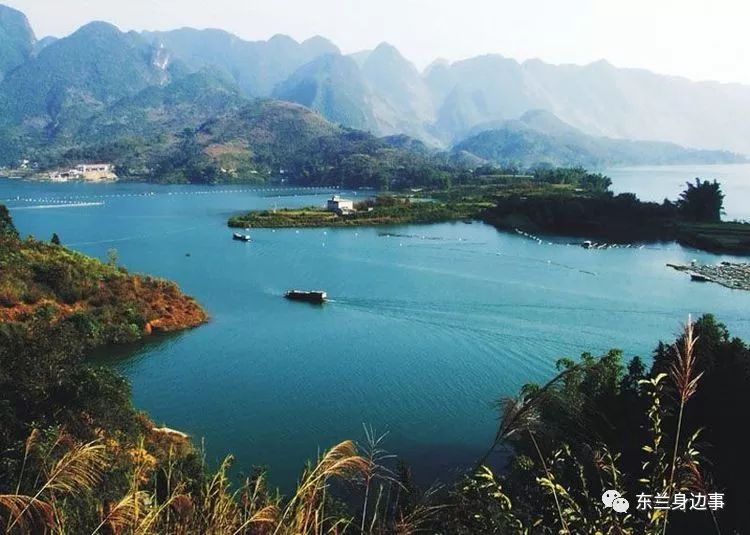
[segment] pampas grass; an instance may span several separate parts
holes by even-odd
[[[101,479],[102,474],[106,467],[105,446],[98,441],[83,444],[75,444],[56,461],[46,473],[46,480],[32,497],[16,494],[15,504],[25,503],[24,507],[18,511],[11,507],[13,521],[8,522],[7,531],[10,532],[24,517],[33,508],[45,513],[43,518],[52,519],[47,525],[52,530],[58,522],[59,515],[54,505],[55,494],[72,495],[92,490]],[[53,447],[60,445],[62,433],[59,433]],[[10,497],[6,497],[5,504],[11,504],[15,503]],[[48,501],[41,500],[45,495]],[[37,481],[41,480],[38,474]]]
[[[676,357],[670,367],[669,375],[676,390],[679,406],[669,479],[666,489],[670,498],[670,503],[675,490],[675,475],[678,463],[678,452],[682,430],[684,411],[687,403],[697,390],[698,382],[704,373],[695,373],[696,360],[695,355],[695,346],[697,339],[694,335],[694,326],[690,316],[684,328],[682,350],[676,344],[674,348]],[[666,534],[669,516],[669,509],[665,509],[662,535]]]

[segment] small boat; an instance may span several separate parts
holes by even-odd
[[[584,249],[588,249],[592,248],[594,244],[589,240],[585,240],[581,245]]]
[[[327,295],[325,291],[312,291],[294,290],[290,290],[285,293],[284,297],[291,300],[303,301],[311,303],[322,304],[327,300]]]
[[[699,273],[691,272],[690,275],[692,281],[701,282],[712,282],[712,280],[710,277],[703,275]]]
[[[233,233],[233,239],[238,241],[249,242],[251,241],[251,237],[247,234]]]

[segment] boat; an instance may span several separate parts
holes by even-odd
[[[247,234],[233,233],[233,239],[239,241],[247,242],[251,241],[251,237]]]
[[[594,244],[589,240],[585,240],[581,245],[584,249],[588,249],[592,248]]]
[[[692,281],[701,282],[712,282],[711,278],[702,274],[694,272],[691,272],[690,275]]]
[[[298,290],[290,290],[285,293],[284,297],[291,300],[303,301],[311,303],[322,304],[327,300],[327,295],[325,291],[318,291],[320,290],[310,291]]]

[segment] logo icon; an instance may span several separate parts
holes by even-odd
[[[621,496],[619,492],[615,490],[608,490],[603,493],[602,497],[602,501],[605,507],[610,508],[619,513],[627,512],[629,508],[629,504],[628,500]]]

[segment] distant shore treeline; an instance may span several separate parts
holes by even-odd
[[[436,222],[477,219],[505,230],[520,229],[527,232],[577,237],[614,243],[676,241],[684,245],[717,253],[750,254],[750,224],[722,222],[724,195],[718,182],[698,179],[688,183],[676,200],[659,203],[641,201],[632,193],[614,195],[610,190],[611,180],[602,174],[589,172],[582,168],[537,169],[525,175],[513,170],[485,166],[475,170],[466,182],[419,190],[415,193],[381,195],[344,213],[331,212],[322,207],[295,209],[258,210],[232,216],[227,222],[230,227],[276,228],[281,227],[329,227],[432,223]],[[431,198],[422,203],[415,195]]]

